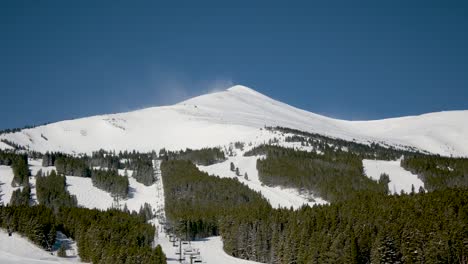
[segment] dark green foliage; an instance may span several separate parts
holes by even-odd
[[[215,164],[226,160],[224,152],[219,148],[202,148],[204,149],[195,150],[189,149],[178,151],[169,151],[163,150],[162,155],[166,160],[184,160],[191,161],[196,164],[206,166]]]
[[[401,166],[415,174],[417,174],[424,183],[426,189],[430,191],[451,187],[468,187],[468,158],[452,158],[436,156],[420,155],[416,156],[409,156],[404,158],[401,162]]]
[[[14,151],[4,150],[0,150],[0,165],[11,166],[13,170],[14,177],[12,183],[11,183],[13,187],[20,186],[27,186],[28,184],[29,169],[28,168],[28,156],[24,154],[19,154]]]
[[[31,190],[29,184],[27,185],[21,189],[18,189],[13,192],[9,204],[13,206],[18,206],[23,205],[28,206],[30,203],[30,198]]]
[[[149,186],[153,184],[155,180],[154,176],[154,172],[152,160],[151,158],[141,158],[137,159],[133,159],[130,168],[134,170],[132,176],[139,182],[147,186]]]
[[[219,234],[223,237],[225,251],[233,256],[268,263],[438,263],[462,263],[467,258],[468,216],[468,189],[446,189],[429,193],[410,194],[389,196],[383,191],[356,191],[353,196],[340,202],[311,208],[307,206],[295,211],[290,209],[273,209],[261,196],[234,179],[222,179],[200,172],[191,162],[175,161],[165,161],[161,165],[166,197],[166,212],[170,222],[180,236],[190,239]],[[383,174],[377,186],[386,183],[389,178]]]
[[[246,186],[233,179],[214,177],[199,171],[194,164],[188,161],[173,160],[171,161],[165,161],[161,164],[161,168],[164,185],[166,212],[168,219],[172,225],[181,236],[191,239],[215,235],[219,235],[219,222],[224,220],[231,212],[236,211],[240,208],[244,211],[254,211],[262,207],[269,207],[268,202],[258,193],[252,191]]]
[[[13,174],[14,176],[11,184],[15,187],[18,186],[28,186],[29,184],[28,178],[30,173],[29,171],[28,164],[27,156],[19,155],[14,159],[13,160],[11,166],[13,170]]]
[[[326,152],[321,155],[313,152],[298,151],[291,149],[274,146],[262,145],[250,151],[244,155],[253,155],[266,154],[266,158],[257,160],[257,168],[259,172],[259,179],[265,184],[269,186],[281,186],[295,188],[311,192],[329,201],[337,201],[352,198],[357,191],[364,190],[369,190],[383,193],[387,193],[387,187],[372,180],[364,175],[361,158],[349,152],[337,151],[332,151]]]
[[[120,162],[120,158],[114,153],[107,152],[103,150],[100,150],[96,152],[93,152],[90,161],[90,166],[93,167],[97,167],[106,168],[114,170],[123,169],[124,165]]]
[[[61,245],[57,253],[58,257],[67,257],[66,248],[64,244],[61,244]]]
[[[389,194],[390,192],[388,185],[390,183],[390,179],[388,174],[384,173],[383,172],[380,176],[378,183],[381,185],[384,190],[384,193]]]
[[[153,213],[153,209],[150,204],[149,204],[145,202],[143,206],[140,207],[139,214],[145,222],[155,217],[155,214]]]
[[[344,202],[311,208],[305,207],[297,211],[282,209],[278,210],[268,209],[230,214],[226,221],[221,223],[220,232],[223,237],[225,251],[231,255],[258,261],[272,263],[421,263],[462,263],[468,256],[466,245],[468,236],[468,191],[464,189],[447,189],[431,193],[399,196],[390,196],[371,193],[364,193]]]
[[[97,263],[166,263],[164,254],[162,252],[161,248],[151,249],[155,231],[154,227],[144,221],[141,217],[116,210],[109,210],[105,212],[80,208],[63,208],[59,214],[59,218],[64,225],[63,230],[64,234],[73,238],[77,241],[80,257],[83,261]]]
[[[46,153],[43,158],[43,166],[50,166],[55,165],[58,173],[62,175],[86,177],[91,177],[92,167],[99,167],[113,170],[122,169],[126,169],[133,170],[133,177],[139,182],[148,186],[154,183],[153,168],[152,160],[157,156],[154,152],[150,153],[127,152],[127,151],[116,154],[113,152],[109,152],[102,150],[99,151],[95,152],[94,151],[91,157],[86,156],[78,157],[74,157],[60,153]]]
[[[91,175],[91,171],[88,166],[87,163],[87,159],[86,157],[80,158],[68,156],[58,156],[55,161],[55,165],[58,174],[63,175],[69,176],[90,177]]]
[[[106,191],[111,193],[113,197],[116,197],[120,199],[124,199],[127,198],[129,190],[129,182],[127,177],[119,175],[117,170],[93,170],[91,178],[94,186],[98,188]]]
[[[11,166],[14,160],[20,157],[21,156],[17,154],[13,151],[5,150],[0,150],[0,165]],[[26,159],[28,158],[24,157],[22,158],[26,158]]]
[[[67,155],[62,153],[56,152],[46,152],[42,157],[42,166],[45,167],[51,166],[55,166],[55,162],[57,158],[66,158],[67,156]],[[61,161],[64,162],[64,160]]]
[[[146,223],[141,217],[116,210],[103,211],[80,208],[62,208],[58,211],[54,211],[44,205],[29,207],[22,206],[16,207],[0,207],[0,227],[9,229],[26,236],[33,242],[46,249],[50,249],[55,242],[56,230],[60,231],[77,241],[80,257],[84,262],[117,264],[124,263],[152,263],[161,264],[166,263],[166,258],[159,246],[154,249],[151,248],[155,231],[154,227]]]
[[[30,207],[26,205],[20,206],[12,206],[0,207],[0,227],[8,229],[11,231],[20,233],[30,239],[34,243],[45,249],[49,249],[50,250],[55,241],[56,233],[55,222],[55,218],[51,210],[43,206],[34,206]]]
[[[74,195],[70,195],[66,189],[66,177],[57,174],[53,169],[49,176],[42,176],[38,175],[36,178],[36,191],[37,199],[40,204],[57,210],[61,207],[73,207],[77,206],[77,200]]]

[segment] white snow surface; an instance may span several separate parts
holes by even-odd
[[[412,186],[414,186],[416,193],[420,187],[424,187],[424,183],[415,175],[401,167],[400,162],[401,160],[390,161],[378,160],[369,160],[363,159],[363,165],[365,173],[370,178],[378,181],[382,173],[385,173],[389,175],[390,182],[388,183],[389,191],[392,193],[399,193],[402,191],[409,193],[411,192]]]
[[[2,165],[0,167],[0,203],[2,203],[5,205],[9,204],[12,194],[15,190],[21,188],[19,187],[13,187],[12,188],[11,183],[13,179],[13,171],[11,167]]]
[[[219,237],[211,237],[196,241],[191,241],[189,245],[182,245],[184,250],[185,249],[189,248],[199,250],[202,261],[207,264],[249,264],[260,263],[253,261],[245,260],[233,257],[227,254],[223,249],[223,243],[222,238],[218,236]],[[173,247],[173,243],[170,242],[168,237],[163,233],[161,233],[159,238],[157,241],[161,246],[163,250],[166,255],[168,264],[174,264],[179,263],[179,256],[175,253],[180,250],[176,247]],[[190,263],[189,257],[185,258],[186,263]],[[177,242],[176,245],[180,245]]]
[[[72,195],[76,195],[78,201],[78,205],[88,208],[94,208],[104,210],[114,207],[123,209],[122,208],[126,205],[130,211],[139,211],[140,207],[146,203],[150,204],[152,208],[157,209],[158,207],[158,199],[162,199],[155,184],[147,186],[136,181],[133,177],[129,176],[129,198],[115,202],[114,199],[109,192],[104,191],[94,186],[93,186],[91,178],[87,178],[71,176],[67,176],[67,189]],[[124,170],[119,170],[119,175],[124,175]],[[127,175],[131,175],[131,171],[129,171]]]
[[[171,106],[154,107],[125,113],[102,115],[58,122],[14,133],[0,135],[0,138],[4,138],[37,151],[60,151],[70,153],[89,153],[101,148],[109,150],[134,150],[145,151],[158,150],[164,147],[173,150],[225,145],[235,141],[249,142],[259,134],[259,128],[266,126],[282,126],[350,140],[355,139],[360,142],[382,142],[395,146],[408,146],[443,155],[468,156],[468,111],[451,111],[426,114],[422,115],[371,121],[347,121],[330,118],[302,110],[272,99],[244,86],[237,85],[226,90],[196,97]]]
[[[289,208],[292,207],[296,209],[306,204],[312,206],[315,204],[323,204],[327,202],[320,198],[305,194],[301,194],[298,190],[292,188],[270,187],[262,184],[262,183],[259,179],[258,172],[256,166],[257,159],[264,158],[261,156],[245,157],[240,154],[223,162],[208,166],[198,166],[199,169],[209,174],[226,178],[237,178],[242,183],[246,184],[252,190],[260,192],[270,203],[274,208],[285,207]],[[237,176],[235,172],[229,170],[231,161],[239,170],[241,176]],[[243,177],[246,172],[248,176],[248,181]],[[312,197],[315,201],[310,200]]]
[[[35,245],[26,238],[21,236],[17,233],[13,233],[11,237],[2,229],[0,229],[0,263],[23,264],[32,264],[67,263],[75,263],[79,260],[76,258],[61,258],[54,256]]]
[[[14,149],[12,147],[8,145],[3,142],[0,141],[0,149]]]

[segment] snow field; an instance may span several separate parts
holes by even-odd
[[[202,95],[171,106],[155,107],[124,113],[96,116],[58,122],[25,130],[19,132],[0,135],[0,139],[6,139],[38,151],[60,151],[68,153],[89,153],[100,148],[111,150],[134,150],[145,151],[158,150],[164,147],[169,150],[178,150],[188,148],[196,149],[224,145],[237,141],[248,142],[255,140],[259,133],[259,129],[265,126],[282,126],[363,143],[380,142],[399,148],[406,146],[413,147],[430,152],[448,156],[468,156],[468,111],[452,111],[372,121],[349,121],[330,118],[302,110],[272,99],[249,88],[238,85],[225,91]],[[4,144],[0,144],[0,148],[9,148]]]
[[[424,187],[424,183],[415,175],[408,171],[404,169],[400,166],[400,160],[393,161],[373,160],[363,160],[363,165],[365,173],[369,178],[379,181],[381,173],[385,173],[389,175],[390,181],[388,184],[389,190],[392,193],[400,193],[402,190],[406,193],[410,193],[413,185],[417,193],[420,187]]]
[[[21,236],[17,233],[13,233],[11,237],[2,229],[0,229],[0,263],[23,264],[37,264],[64,263],[75,263],[80,261],[76,257],[66,258],[60,258],[49,253],[43,250],[35,245],[26,238]]]
[[[11,167],[9,166],[5,166],[1,165],[0,168],[0,203],[2,203],[5,205],[9,204],[12,194],[15,190],[21,188],[19,187],[13,187],[12,188],[11,183],[13,179],[13,171]]]
[[[244,157],[241,154],[234,157],[229,157],[229,159],[223,162],[208,166],[198,166],[199,170],[206,172],[211,175],[219,176],[225,178],[237,178],[242,183],[246,184],[252,190],[260,192],[270,203],[274,208],[285,207],[289,208],[292,207],[296,209],[306,204],[312,206],[315,204],[323,204],[327,202],[317,197],[311,197],[307,195],[299,193],[299,191],[293,188],[271,187],[265,185],[259,180],[258,173],[256,166],[257,159],[264,157],[260,156]],[[229,170],[231,161],[239,169],[241,176],[237,176],[235,172]],[[243,178],[246,172],[248,175],[248,179]],[[316,201],[312,201],[313,198]]]

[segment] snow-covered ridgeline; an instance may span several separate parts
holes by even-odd
[[[150,151],[164,148],[174,150],[189,148],[196,149],[224,145],[237,141],[251,142],[258,136],[260,127],[269,126],[282,126],[357,142],[382,142],[392,146],[408,146],[443,155],[468,156],[468,111],[453,111],[433,113],[423,115],[371,121],[347,121],[330,118],[302,110],[272,99],[244,86],[235,86],[227,90],[196,97],[172,106],[156,107],[131,112],[82,118],[54,123],[14,133],[0,135],[0,139],[5,139],[41,152],[50,151],[60,151],[70,153],[89,153],[100,148],[111,150],[129,150]],[[9,148],[4,144],[0,144],[0,148]]]

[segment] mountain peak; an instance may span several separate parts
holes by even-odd
[[[241,85],[235,85],[227,89],[227,91],[236,92],[242,92],[247,93],[245,92],[252,93],[259,93],[254,90],[248,87]]]

